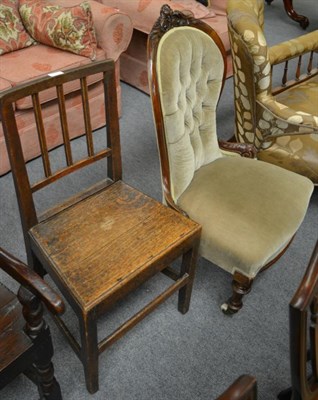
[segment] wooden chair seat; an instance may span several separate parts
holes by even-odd
[[[197,226],[191,221],[122,182],[118,181],[107,188],[107,190],[101,191],[70,208],[66,209],[32,228],[30,232],[33,249],[41,260],[43,252],[49,256],[54,267],[53,273],[58,276],[60,289],[67,288],[67,292],[84,312],[91,310],[103,302],[107,302],[107,308],[121,297],[116,291],[125,287],[132,289],[162,269],[175,259],[175,254],[171,250],[183,245],[187,237],[191,238],[196,234]]]

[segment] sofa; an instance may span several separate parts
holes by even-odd
[[[232,68],[227,23],[226,10],[227,0],[206,0],[201,2],[209,5],[206,6],[195,0],[97,0],[106,5],[117,8],[120,11],[129,15],[133,24],[133,32],[132,39],[127,49],[120,57],[120,76],[123,81],[149,94],[147,68],[147,38],[155,22],[159,16],[162,5],[169,3],[172,9],[183,11],[191,11],[195,18],[201,19],[212,27],[219,35],[225,47],[227,55],[227,77],[232,76]]]
[[[87,53],[90,47],[87,43],[83,46],[84,52],[75,53],[46,44],[46,39],[42,37],[45,29],[49,30],[49,22],[35,21],[32,32],[37,38],[40,34],[40,41],[36,41],[28,32],[22,19],[18,21],[22,13],[22,2],[26,6],[25,15],[28,21],[32,21],[33,13],[31,6],[43,7],[44,0],[2,0],[0,6],[0,92],[51,73],[72,68],[98,60],[113,58],[116,62],[116,82],[119,114],[121,104],[119,72],[119,56],[126,50],[132,36],[132,24],[130,18],[122,12],[93,0],[89,0],[88,15],[96,36],[88,38],[92,41],[93,52]],[[27,161],[40,155],[40,147],[36,131],[33,109],[32,98],[26,98],[16,102],[15,107],[19,132],[21,136],[24,155]],[[40,100],[45,126],[48,148],[51,149],[61,144],[63,140],[61,131],[56,98],[56,93],[48,90]],[[82,100],[78,93],[79,85],[64,87],[65,100],[69,118],[70,137],[73,138],[83,134],[85,130],[83,118],[80,118],[82,106]],[[89,83],[89,98],[93,130],[105,125],[101,76],[96,75]],[[10,168],[3,131],[0,123],[0,175],[6,174]],[[73,14],[78,15],[78,6],[81,0],[52,0],[48,3],[55,5],[58,10],[75,10]],[[20,41],[8,40],[1,31],[1,23],[2,27],[20,30]],[[11,7],[14,14],[12,19],[7,7]],[[45,14],[37,9],[41,17]]]

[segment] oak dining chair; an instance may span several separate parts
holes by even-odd
[[[40,79],[1,93],[0,99],[1,117],[14,180],[29,263],[40,275],[49,274],[67,301],[67,305],[73,310],[78,319],[80,340],[76,339],[63,319],[56,318],[56,322],[84,366],[87,388],[90,393],[98,391],[98,358],[101,353],[172,294],[179,291],[178,310],[185,314],[189,307],[201,227],[196,223],[168,208],[122,181],[122,169],[118,113],[117,109],[115,69],[112,59],[93,63]],[[163,272],[175,282],[105,338],[98,339],[97,323],[101,316],[106,316],[109,309],[159,272]],[[33,100],[35,127],[38,133],[43,168],[37,169],[36,176],[28,174],[14,113],[15,101],[26,96],[31,96]],[[103,179],[91,186],[84,188],[64,201],[39,214],[34,195],[44,188],[51,188],[53,197],[57,182],[70,174],[95,165]],[[65,157],[61,166],[56,166],[51,160],[52,152],[47,151],[46,132],[51,128],[43,124],[41,108],[41,93],[46,90],[56,90],[59,110]],[[72,135],[68,128],[66,101],[73,101],[63,91],[64,85],[77,85],[82,98],[83,112],[77,116],[84,119],[87,134],[79,140],[85,143],[86,149],[83,154],[74,154]],[[102,133],[104,142],[95,140],[96,136],[91,128],[90,111],[87,83],[91,76],[102,73],[105,97],[105,110],[107,125]],[[181,260],[178,270],[169,267],[177,259]],[[76,182],[79,177],[74,174],[71,182]],[[106,162],[100,166],[101,159]]]

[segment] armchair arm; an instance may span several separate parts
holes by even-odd
[[[271,95],[257,100],[258,103],[263,110],[262,113],[263,118],[260,118],[259,125],[266,124],[260,128],[264,131],[264,126],[269,126],[272,121],[282,120],[281,124],[277,125],[275,130],[271,129],[271,135],[266,137],[275,137],[296,134],[301,134],[318,133],[318,120],[317,116],[299,112],[278,102]]]
[[[298,56],[302,55],[311,51],[318,51],[318,30],[317,30],[301,36],[278,44],[268,48],[270,61],[271,65],[274,65]]]
[[[251,144],[246,143],[228,142],[223,141],[218,141],[221,151],[223,150],[227,152],[231,152],[236,153],[243,157],[254,158],[256,158],[257,150],[255,146]]]
[[[22,286],[25,287],[42,301],[52,313],[57,314],[62,314],[64,311],[64,305],[63,301],[57,293],[47,285],[47,283],[29,267],[20,261],[4,250],[0,246],[0,268],[2,269]]]
[[[217,398],[217,400],[226,400],[230,399],[235,400],[257,400],[257,384],[255,378],[247,375],[243,375],[237,379],[222,395]]]

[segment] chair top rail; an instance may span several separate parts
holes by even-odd
[[[111,74],[114,68],[114,61],[112,59],[95,62],[91,64],[73,68],[62,71],[56,71],[43,77],[37,79],[20,85],[16,87],[5,90],[0,93],[0,105],[3,106],[7,103],[11,103],[23,98],[50,88],[58,86],[74,80],[83,78],[87,75],[88,67],[91,75],[103,72],[107,75]]]

